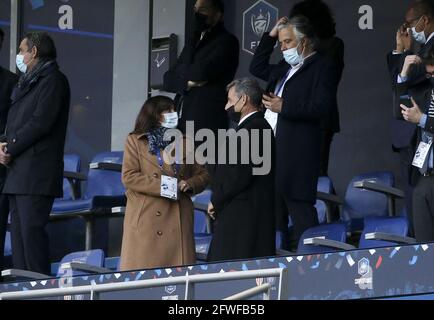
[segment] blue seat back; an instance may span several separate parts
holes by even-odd
[[[380,193],[354,188],[353,185],[356,182],[366,180],[383,184],[383,185],[393,187],[394,185],[394,177],[392,172],[375,172],[355,176],[347,188],[344,205],[342,213],[342,220],[347,223],[350,231],[362,230],[364,218],[369,217],[387,217],[389,213],[388,199],[387,199],[386,195]]]
[[[207,222],[206,213],[198,210],[194,210],[194,233],[197,234],[204,234],[208,233],[207,226]],[[211,200],[211,194],[212,194],[210,190],[206,190],[203,192],[193,197],[192,198],[193,202],[199,203],[207,205]]]
[[[80,172],[81,166],[81,161],[79,156],[74,154],[65,154],[64,157],[64,171],[73,172]],[[73,198],[73,192],[71,187],[70,184],[67,179],[63,179],[63,191],[64,195],[62,199],[65,200],[72,200]]]
[[[318,181],[317,190],[317,191],[326,193],[331,194],[332,194],[334,190],[332,182],[330,178],[328,177],[319,177]],[[326,205],[323,201],[319,200],[317,200],[315,206],[316,209],[318,214],[318,219],[320,224],[323,224],[327,222],[327,210]]]
[[[88,273],[74,271],[72,272],[67,269],[62,269],[62,264],[70,262],[82,263],[85,264],[100,267],[104,267],[105,256],[104,251],[100,249],[73,253],[67,255],[61,260],[59,268],[57,273],[57,277],[68,276],[76,276],[85,275]]]
[[[106,258],[104,263],[104,267],[113,271],[119,271],[120,269],[120,257],[113,257],[109,258]]]
[[[393,247],[399,245],[396,243],[386,241],[368,240],[365,239],[365,235],[371,233],[378,232],[392,234],[404,237],[408,235],[409,225],[407,217],[391,217],[393,218],[386,217],[382,218],[378,217],[365,218],[363,232],[360,239],[359,246],[360,249],[376,248],[383,247]]]
[[[85,198],[88,199],[92,198],[96,196],[123,196],[125,193],[125,189],[122,183],[121,177],[121,173],[107,170],[101,170],[89,169],[87,189]],[[92,163],[111,163],[122,164],[123,160],[123,152],[105,152],[97,155],[92,161]]]
[[[324,237],[329,240],[332,240],[340,242],[346,242],[346,228],[345,224],[341,223],[336,223],[334,224],[328,224],[316,226],[309,229],[305,231],[300,239],[298,246],[297,253],[300,254],[317,254],[329,252],[334,252],[338,250],[332,248],[321,246],[305,245],[304,242],[305,239],[320,237]]]

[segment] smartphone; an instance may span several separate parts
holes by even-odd
[[[402,113],[401,105],[405,105],[406,107],[411,108],[413,107],[413,102],[412,104],[411,96],[407,95],[403,95],[405,96],[400,96],[399,101],[395,107],[394,110],[394,118],[398,119],[399,120],[404,120]]]

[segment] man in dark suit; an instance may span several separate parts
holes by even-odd
[[[290,18],[300,15],[307,17],[312,24],[316,35],[318,38],[317,52],[335,65],[337,75],[337,79],[336,90],[341,80],[345,64],[344,59],[345,46],[343,40],[336,36],[336,24],[330,7],[324,2],[320,0],[304,0],[294,5],[291,11],[289,17]],[[334,135],[340,132],[340,121],[337,94],[337,89],[333,101],[332,111],[321,121],[320,176],[328,176],[329,159],[330,155],[330,150]]]
[[[219,159],[212,187],[213,191],[208,213],[215,219],[212,243],[210,247],[209,260],[215,261],[275,256],[275,250],[274,186],[275,182],[274,169],[274,136],[271,128],[265,119],[262,110],[262,90],[256,80],[250,79],[243,79],[235,81],[229,85],[227,109],[232,120],[239,124],[235,132],[232,128],[228,135],[230,140],[237,138],[236,149],[229,148],[226,159]],[[260,162],[252,158],[260,155],[263,157],[262,168],[258,168]],[[231,164],[228,160],[231,156],[238,160],[236,164]],[[255,169],[262,169],[256,173]]]
[[[18,77],[14,74],[5,69],[0,66],[0,133],[5,132],[7,118],[11,103],[11,98],[12,91],[18,80]],[[4,269],[3,255],[4,249],[9,211],[8,197],[2,194],[0,196],[0,270]],[[3,188],[6,175],[6,168],[2,165],[0,165],[0,192]],[[1,51],[4,39],[4,33],[2,29],[0,29],[0,49]]]
[[[413,214],[415,237],[420,243],[425,243],[434,241],[434,159],[433,151],[434,125],[434,47],[432,47],[423,62],[418,64],[417,68],[425,67],[425,74],[429,76],[429,84],[424,91],[420,91],[417,96],[412,97],[412,106],[401,105],[403,117],[407,122],[419,126],[414,138],[416,142],[417,150],[413,167],[412,181],[415,188],[413,194]],[[404,93],[408,90],[406,82],[397,85],[397,90]],[[423,152],[423,147],[426,147],[426,153]]]
[[[420,91],[424,92],[429,81],[425,76],[425,71],[420,63],[422,57],[434,46],[434,1],[430,0],[422,0],[414,3],[408,11],[406,15],[405,23],[401,26],[397,32],[396,39],[397,45],[395,50],[387,55],[388,65],[394,93],[394,106],[399,105],[399,99],[401,94],[403,95],[418,96]],[[399,153],[401,166],[401,173],[404,184],[405,197],[406,207],[410,223],[411,234],[413,233],[412,202],[412,194],[413,190],[411,184],[412,161],[414,153],[414,147],[412,140],[417,128],[415,124],[396,119],[398,114],[395,114],[395,119],[392,120],[392,145],[395,152]],[[398,92],[397,86],[401,83],[406,83],[406,92]],[[414,48],[416,44],[420,45],[420,50],[415,50]]]
[[[70,90],[68,81],[64,74],[60,72],[56,60],[57,55],[54,41],[45,33],[34,32],[26,35],[20,45],[17,57],[17,67],[23,73],[12,95],[12,105],[8,116],[6,132],[0,145],[0,163],[8,167],[3,193],[9,195],[11,215],[11,230],[14,268],[23,269],[46,274],[50,274],[49,248],[48,236],[45,230],[55,197],[62,197],[63,191],[63,156],[70,101]]]
[[[276,132],[276,143],[277,219],[277,227],[279,231],[286,232],[288,227],[288,211],[291,216],[294,229],[294,239],[296,243],[306,229],[318,224],[317,212],[314,206],[316,201],[318,177],[320,169],[320,140],[321,120],[328,116],[332,109],[336,94],[337,78],[337,69],[315,51],[317,41],[313,28],[308,19],[302,16],[298,16],[289,20],[285,18],[280,19],[277,25],[270,34],[265,33],[256,52],[250,68],[251,73],[265,81],[268,81],[268,95],[264,95],[263,102],[271,119],[275,118],[274,125]],[[270,64],[270,58],[278,37],[284,57],[280,63],[276,65]]]
[[[180,118],[179,128],[185,133],[186,121],[194,121],[195,131],[205,128],[215,131],[227,128],[228,122],[224,108],[226,101],[226,87],[233,79],[238,68],[239,54],[239,44],[237,38],[226,30],[223,23],[224,6],[222,0],[197,0],[194,9],[195,28],[193,34],[187,39],[186,44],[175,66],[164,75],[164,89],[169,92],[177,93],[176,100],[177,107]]]

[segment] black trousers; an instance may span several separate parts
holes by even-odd
[[[293,244],[297,245],[302,235],[306,230],[319,224],[317,211],[313,203],[309,202],[299,201],[287,199],[282,195],[276,195],[276,219],[277,217],[276,226],[277,230],[287,234],[288,232],[289,214],[293,224],[293,233],[291,237]]]
[[[413,186],[411,185],[412,165],[413,160],[414,156],[414,151],[410,148],[402,148],[397,150],[399,154],[400,160],[401,175],[403,182],[403,186],[405,197],[405,205],[410,226],[409,229],[409,235],[414,237],[414,229],[413,206]]]
[[[413,197],[413,212],[415,236],[418,241],[423,243],[430,242],[434,242],[434,177],[421,177],[418,182],[414,190]]]
[[[5,269],[4,262],[4,258],[5,238],[7,230],[7,226],[9,213],[9,204],[8,197],[5,195],[1,194],[0,197],[0,270],[4,270]]]
[[[334,134],[333,132],[329,131],[321,130],[320,143],[321,143],[320,148],[320,174],[319,174],[321,177],[326,176],[328,176],[329,159],[330,155],[330,150]]]
[[[54,197],[36,196],[14,195],[9,195],[10,208],[11,214],[11,234],[13,257],[13,262],[14,268],[32,271],[50,275],[51,271],[49,249],[49,242],[48,235],[45,229],[48,222],[50,213],[53,205]]]

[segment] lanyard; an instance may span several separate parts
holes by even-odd
[[[177,176],[180,170],[180,165],[178,159],[176,159],[175,163],[172,167],[175,174],[175,176]],[[163,159],[161,154],[161,150],[159,150],[157,156],[158,163],[161,170],[163,171]]]

